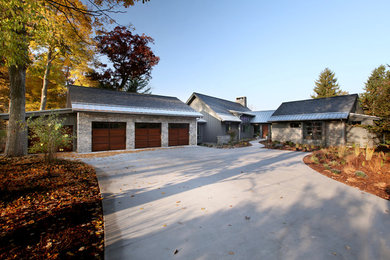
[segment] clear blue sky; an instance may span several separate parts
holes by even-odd
[[[185,102],[194,91],[234,101],[236,96],[247,96],[249,107],[257,110],[276,109],[281,102],[309,98],[313,91],[314,82],[324,68],[328,67],[335,72],[342,90],[352,93],[362,93],[365,82],[373,69],[382,64],[390,64],[390,1],[364,0],[347,1],[333,0],[293,1],[289,0],[271,1],[250,0],[244,1],[219,0],[215,1],[197,0],[152,0],[146,4],[138,4],[126,9],[126,13],[113,16],[122,25],[132,24],[140,35],[144,33],[154,38],[156,44],[151,47],[161,60],[159,64],[152,70],[152,94],[175,96]]]

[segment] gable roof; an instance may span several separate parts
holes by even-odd
[[[175,97],[144,94],[123,92],[96,88],[71,85],[72,86],[68,86],[68,94],[67,107],[77,111],[113,112],[120,113],[143,114],[178,116],[201,117],[202,115]]]
[[[270,117],[271,117],[276,110],[265,110],[263,111],[252,111],[252,112],[255,116],[251,121],[251,123],[265,123],[269,122]]]
[[[324,98],[312,99],[298,101],[286,102],[282,103],[276,111],[275,111],[270,119],[270,121],[274,122],[279,121],[290,121],[313,120],[347,119],[350,113],[355,112],[358,96],[356,93],[351,95],[347,95]]]
[[[221,121],[240,122],[239,114],[243,114],[251,116],[255,116],[254,115],[249,108],[245,107],[240,104],[236,102],[226,100],[210,96],[194,92],[188,100],[186,104],[190,105],[196,96],[198,98],[202,101],[211,109],[215,112]]]

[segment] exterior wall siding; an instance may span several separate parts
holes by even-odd
[[[366,129],[362,127],[354,126],[347,126],[346,129],[347,144],[350,145],[354,145],[352,144],[358,145],[361,147],[372,147],[380,143],[380,141],[375,134],[371,133]]]
[[[271,133],[272,137],[272,140],[282,142],[291,141],[295,143],[314,145],[329,146],[346,145],[346,125],[344,121],[322,121],[322,139],[318,140],[312,140],[304,139],[303,132],[304,122],[300,122],[300,128],[293,128],[289,125],[292,122],[272,123],[272,129]]]
[[[146,123],[161,123],[161,143],[162,147],[168,147],[168,123],[189,123],[189,145],[197,145],[197,124],[195,118],[181,117],[153,116],[143,115],[141,116],[137,115],[97,113],[85,112],[77,112],[77,151],[80,153],[84,153],[91,152],[92,148],[92,122],[96,121],[107,122],[126,122],[126,150],[131,149],[135,149],[135,123],[141,122]]]
[[[303,137],[302,122],[300,128],[291,128],[290,126],[290,122],[284,122],[278,123],[280,122],[276,123],[272,123],[272,129],[271,134],[273,142],[274,141],[278,141],[282,142],[291,141],[295,143],[303,143]]]
[[[345,131],[345,122],[343,121],[330,121],[325,123],[326,127],[325,128],[326,144],[324,145],[328,146],[332,146],[345,145],[346,138]]]
[[[196,97],[190,105],[193,109],[199,112],[203,115],[203,119],[208,122],[204,125],[203,132],[203,142],[207,142],[216,143],[217,141],[217,136],[226,135],[225,131],[224,126],[222,126],[221,122],[218,118],[217,120],[215,113],[206,105],[197,98]]]

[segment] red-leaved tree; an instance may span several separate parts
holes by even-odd
[[[113,69],[109,68],[107,70],[107,64],[102,64],[102,71],[100,72],[95,71],[89,75],[92,80],[98,80],[100,84],[100,87],[122,91],[133,92],[148,92],[151,88],[147,88],[148,82],[151,77],[151,71],[153,67],[159,63],[159,57],[155,55],[148,45],[149,43],[153,43],[154,41],[150,36],[134,34],[126,27],[116,26],[113,31],[107,32],[101,36],[97,36],[96,39],[98,42],[98,48],[100,53],[106,55],[111,62]]]

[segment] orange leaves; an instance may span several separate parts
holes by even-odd
[[[12,159],[0,158],[0,185],[0,243],[6,246],[0,248],[0,259],[9,258],[24,258],[29,255],[35,258],[46,259],[62,258],[73,255],[78,258],[88,258],[92,255],[98,258],[102,258],[104,226],[102,215],[101,198],[94,169],[80,162],[74,162],[59,160],[50,165],[51,169],[49,174],[45,163],[37,156],[30,156],[18,159]]]

